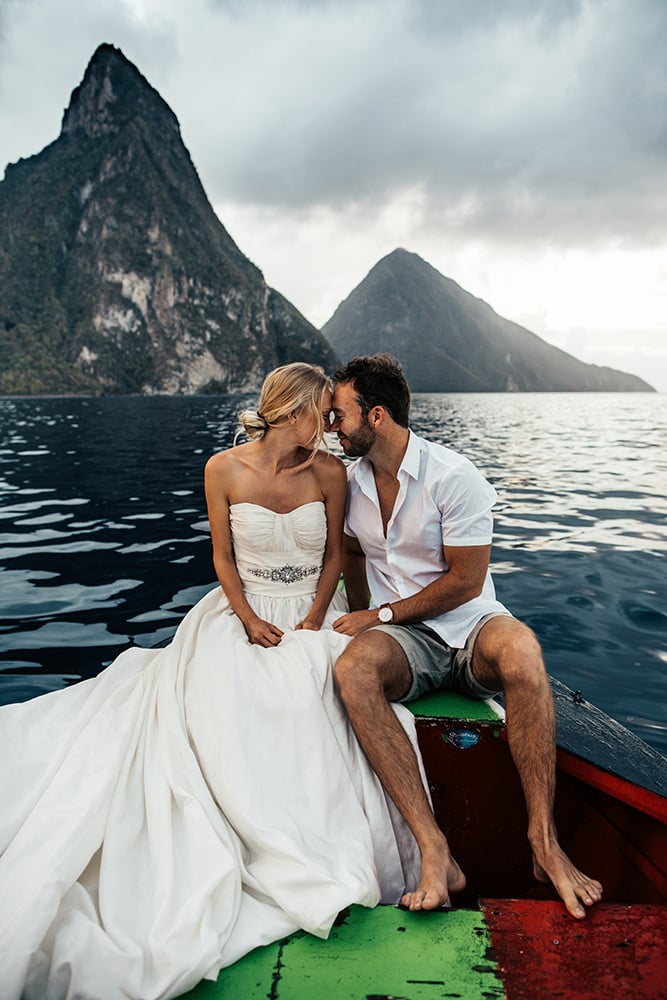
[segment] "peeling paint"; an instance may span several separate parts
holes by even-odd
[[[285,945],[289,943],[289,939],[285,939],[279,942],[277,958],[272,975],[271,989],[267,995],[268,1000],[279,1000],[280,992],[279,994],[283,965],[283,953]]]

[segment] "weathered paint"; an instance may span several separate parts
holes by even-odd
[[[492,703],[469,698],[454,692],[438,691],[431,694],[425,695],[406,705],[416,717],[443,718],[476,721],[499,721],[498,713],[493,709]]]
[[[667,759],[658,751],[648,745],[637,736],[583,698],[578,692],[573,692],[554,678],[550,678],[557,719],[557,742],[560,750],[598,767],[601,773],[618,776],[628,785],[654,793],[653,806],[662,798],[663,822],[665,805],[667,801]],[[651,799],[646,798],[646,804],[650,805]],[[589,773],[584,780],[591,780]]]
[[[501,722],[464,720],[458,718],[417,716],[417,731],[436,816],[448,836],[452,850],[469,879],[465,892],[455,900],[458,905],[474,907],[479,897],[556,898],[552,890],[535,881],[526,833],[527,821],[523,794]],[[667,800],[653,790],[606,771],[606,744],[614,741],[615,723],[604,741],[602,721],[597,718],[593,735],[588,733],[586,749],[590,759],[580,758],[561,748],[557,755],[558,772],[555,811],[560,843],[578,867],[602,881],[607,903],[667,903]],[[584,713],[578,721],[583,730],[592,707],[573,702],[574,710]],[[657,783],[666,764],[664,757],[655,771]],[[642,757],[641,779],[648,782],[643,772],[646,761]]]
[[[279,943],[258,949],[228,969],[222,970],[216,983],[203,983],[186,995],[191,1000],[315,1000],[326,998],[333,1000],[439,1000],[445,998],[502,1000],[505,996],[489,947],[490,942],[482,915],[477,911],[455,910],[416,914],[393,907],[378,907],[372,910],[354,906],[342,915],[326,941],[299,932]]]
[[[533,874],[532,857],[526,835],[527,818],[522,788],[507,745],[496,737],[499,724],[491,722],[467,722],[465,728],[479,737],[474,744],[462,749],[458,741],[449,739],[449,729],[460,730],[460,721],[418,718],[417,723],[418,737],[437,821],[448,837],[451,850],[467,877],[466,890],[455,898],[455,905],[474,908],[480,896],[496,897],[523,896],[540,887]]]
[[[638,810],[642,813],[658,820],[663,825],[667,824],[667,799],[663,796],[609,772],[604,769],[604,761],[600,763],[590,762],[559,748],[557,758],[558,770],[570,774],[584,782],[589,786],[600,790]]]
[[[499,719],[491,706],[449,693],[433,694],[412,704],[436,813],[467,875],[469,888],[455,900],[458,905],[476,907],[479,896],[500,897],[484,900],[484,912],[493,934],[491,940],[480,911],[457,909],[443,913],[413,914],[383,906],[372,911],[354,907],[325,942],[301,933],[256,951],[220,974],[217,983],[203,983],[186,996],[198,1000],[313,1000],[322,996],[337,1000],[429,1000],[436,997],[576,1000],[655,1000],[667,998],[667,907],[653,904],[667,900],[667,838],[665,822],[665,760],[655,760],[652,751],[621,740],[617,725],[555,681],[560,750],[556,818],[561,842],[577,865],[604,881],[606,902],[594,908],[583,923],[569,918],[551,888],[535,882],[527,839],[523,795]],[[529,898],[520,901],[501,898],[518,894]],[[497,951],[497,969],[491,956]]]
[[[492,899],[481,901],[492,944],[508,1000],[612,1000],[663,1000],[667,995],[667,907],[636,904],[629,906],[601,904],[592,909],[584,921],[576,921],[567,915],[558,902]]]

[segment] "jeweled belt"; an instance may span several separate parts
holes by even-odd
[[[243,566],[243,570],[247,573],[259,579],[287,584],[299,582],[307,578],[320,575],[322,569],[322,565],[306,566],[295,566],[290,564],[272,568],[252,566]]]

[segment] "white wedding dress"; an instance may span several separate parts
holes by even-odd
[[[248,502],[231,506],[235,557],[244,586],[257,613],[286,632],[278,647],[269,649],[251,645],[219,586],[207,594],[185,617],[167,649],[129,649],[97,677],[22,704],[0,708],[0,995],[3,1000],[107,1000],[176,997],[257,946],[276,940],[300,928],[324,938],[342,907],[397,901],[404,890],[415,887],[419,869],[416,845],[359,748],[333,686],[332,666],[347,640],[329,627],[344,610],[342,595],[336,595],[321,632],[292,630],[311,605],[321,564],[326,528],[324,504],[314,501],[282,515]],[[400,721],[415,742],[413,718],[403,706],[395,706]]]

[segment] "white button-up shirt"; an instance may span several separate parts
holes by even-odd
[[[373,606],[410,597],[449,571],[442,546],[485,546],[492,542],[493,519],[491,511],[497,496],[496,491],[467,459],[452,450],[419,437],[411,431],[406,451],[398,473],[399,488],[385,539],[372,465],[366,457],[359,459],[348,468],[348,492],[345,533],[357,539],[366,557],[366,572]],[[475,624],[488,613],[510,614],[496,598],[491,573],[487,571],[482,593],[477,597],[425,623],[453,647],[461,648]]]

